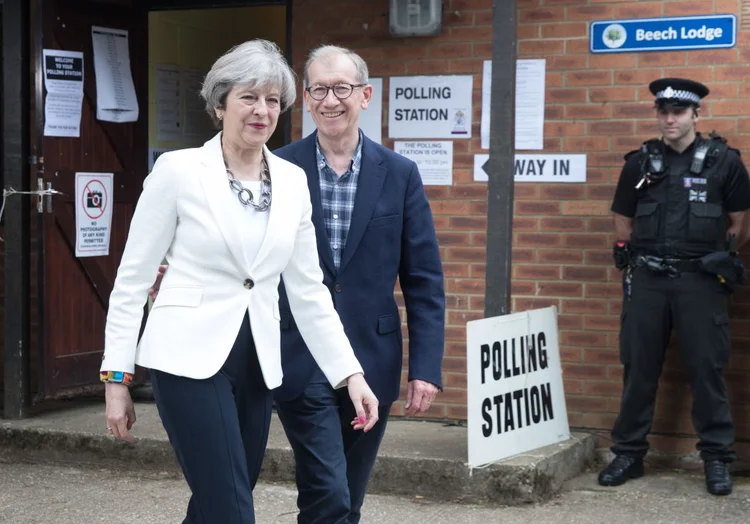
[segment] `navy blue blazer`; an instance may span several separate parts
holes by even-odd
[[[365,372],[366,379],[382,405],[398,400],[403,359],[401,321],[393,292],[398,277],[405,301],[409,338],[409,380],[417,379],[430,382],[442,388],[441,367],[444,348],[445,300],[442,265],[431,211],[416,164],[363,136],[362,160],[352,219],[341,261],[340,268],[336,270],[323,218],[318,170],[316,166],[316,132],[299,141],[281,148],[273,153],[305,169],[312,202],[312,219],[316,233],[319,259],[324,276],[324,283],[329,289],[346,333]],[[300,395],[307,385],[316,365],[295,324],[282,281],[280,287],[281,345],[283,385],[274,391],[277,400],[290,400]]]

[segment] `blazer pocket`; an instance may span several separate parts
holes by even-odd
[[[401,217],[398,213],[393,215],[390,215],[373,218],[369,221],[368,226],[370,228],[374,228],[392,225],[397,224]]]
[[[200,305],[204,291],[203,287],[194,286],[186,287],[173,287],[161,288],[153,305],[152,309],[169,306],[196,307]]]
[[[401,323],[399,317],[396,315],[387,315],[378,317],[378,329],[377,327],[378,334],[386,334],[390,333],[399,329]]]

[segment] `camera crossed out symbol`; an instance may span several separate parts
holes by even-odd
[[[107,204],[105,200],[106,198],[104,186],[99,180],[90,180],[85,187],[82,196],[83,201],[82,204],[83,209],[86,216],[93,220],[101,218],[104,213]]]

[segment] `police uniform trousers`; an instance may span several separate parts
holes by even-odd
[[[184,524],[255,524],[252,490],[258,478],[268,437],[272,404],[272,396],[263,379],[253,339],[248,315],[246,314],[228,358],[218,373],[208,379],[198,380],[154,370],[150,373],[156,402],[160,416],[186,480],[192,492]]]
[[[672,328],[674,328],[691,383],[693,400],[692,419],[694,427],[699,436],[697,447],[703,460],[718,460],[729,462],[735,457],[730,449],[734,442],[734,432],[723,369],[729,359],[730,347],[728,306],[728,293],[716,276],[701,272],[683,272],[676,278],[653,273],[641,266],[633,270],[630,300],[626,296],[623,303],[620,338],[621,361],[624,366],[624,384],[620,412],[612,431],[613,453],[643,457],[648,449],[647,435],[651,427],[659,378]]]

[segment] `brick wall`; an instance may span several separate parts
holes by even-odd
[[[561,348],[570,423],[574,426],[609,431],[619,408],[621,369],[617,347],[621,290],[618,274],[611,264],[612,223],[609,207],[622,164],[622,155],[657,133],[648,82],[661,76],[685,76],[708,83],[712,91],[698,130],[716,130],[728,137],[733,145],[750,154],[750,121],[740,116],[750,113],[750,86],[741,84],[750,74],[750,32],[740,32],[737,48],[712,51],[597,55],[588,52],[588,27],[591,20],[740,12],[740,0],[690,1],[518,0],[518,58],[547,58],[544,152],[586,153],[589,165],[586,184],[516,184],[512,288],[514,312],[551,305],[558,306]],[[354,48],[368,61],[371,76],[384,76],[384,134],[387,138],[388,76],[427,74],[474,74],[474,139],[454,141],[454,186],[427,188],[436,223],[445,270],[448,299],[446,356],[444,367],[445,391],[429,413],[436,418],[464,419],[466,415],[465,321],[483,317],[487,184],[472,182],[473,155],[480,152],[479,129],[482,61],[491,59],[491,0],[444,0],[444,26],[439,37],[398,39],[387,34],[387,0],[371,0],[367,2],[296,0],[293,4],[293,54],[295,71],[301,72],[307,50],[326,41]],[[739,438],[750,439],[750,340],[750,292],[743,290],[732,299],[734,353],[728,375]],[[679,363],[679,354],[672,348],[664,371],[654,427],[658,434],[691,433],[689,388]],[[676,442],[657,436],[652,439],[657,448],[685,451],[693,441]],[[301,136],[301,112],[295,107],[293,139]],[[402,413],[400,404],[394,408],[395,415]],[[394,141],[383,138],[387,147]]]

